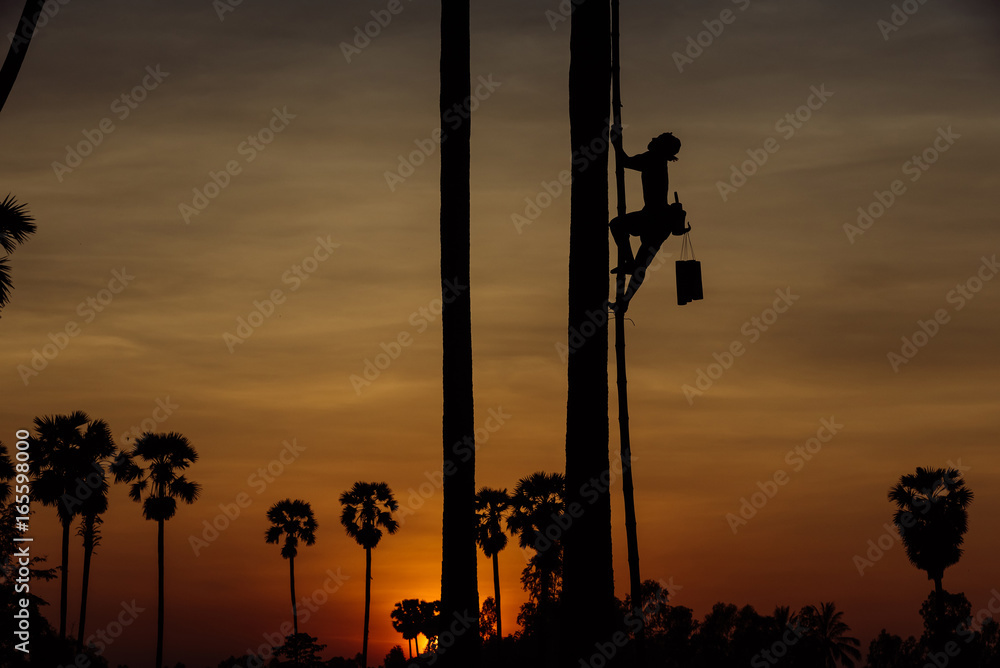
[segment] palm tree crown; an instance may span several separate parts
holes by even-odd
[[[200,484],[188,480],[185,475],[177,473],[186,469],[198,459],[198,454],[183,435],[175,432],[167,433],[154,433],[146,432],[136,439],[131,450],[120,453],[113,466],[117,480],[130,483],[129,495],[134,501],[143,503],[143,515],[147,520],[166,521],[175,516],[178,498],[189,505],[196,500],[201,490]],[[140,466],[136,460],[142,460],[146,466]]]
[[[392,517],[392,512],[398,510],[398,504],[393,497],[391,490],[386,483],[356,482],[351,489],[341,494],[340,503],[344,506],[341,515],[341,522],[349,536],[355,539],[359,545],[367,549],[375,549],[385,532],[393,535],[399,528],[398,521]]]
[[[36,227],[33,217],[28,214],[25,203],[18,204],[13,196],[9,194],[0,202],[0,246],[6,255],[10,255],[18,245],[23,244],[29,235],[36,231]],[[7,257],[1,257],[0,262],[0,309],[8,303],[12,284]]]
[[[854,668],[856,662],[861,656],[859,649],[860,643],[858,639],[846,635],[851,629],[843,620],[843,611],[837,611],[833,602],[821,602],[819,608],[810,605],[803,608],[801,616],[803,624],[806,628],[810,644],[816,651],[816,657],[820,659],[824,668],[835,668],[842,664],[848,668]]]
[[[299,500],[285,499],[274,504],[267,512],[267,519],[271,522],[271,526],[266,530],[266,542],[270,544],[277,544],[283,534],[285,538],[281,551],[282,557],[289,559],[297,556],[297,549],[300,541],[308,546],[315,545],[315,533],[318,526],[309,503]]]
[[[486,557],[490,558],[504,549],[507,545],[508,539],[502,525],[511,508],[509,496],[506,489],[501,490],[487,487],[482,487],[477,494],[475,503],[478,519],[476,538],[476,542],[483,551]]]
[[[957,563],[963,553],[962,546],[968,526],[968,507],[974,497],[972,491],[966,487],[961,472],[952,468],[918,468],[915,473],[902,476],[899,482],[888,492],[888,499],[897,505],[893,520],[900,533],[908,559],[916,567],[927,572],[929,579],[934,581],[936,590],[941,591],[941,579],[946,568]]]

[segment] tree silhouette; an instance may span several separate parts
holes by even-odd
[[[442,615],[441,602],[437,600],[433,601],[427,601],[421,600],[419,603],[421,612],[420,617],[420,633],[424,635],[427,641],[425,651],[436,650],[436,640],[441,632],[441,625]]]
[[[481,637],[484,642],[491,641],[495,641],[499,644],[502,639],[497,629],[499,618],[496,603],[494,597],[487,597],[483,602],[480,612],[480,631]]]
[[[530,559],[522,574],[522,582],[529,586],[528,592],[542,607],[554,602],[556,585],[561,573],[561,528],[557,520],[564,513],[565,478],[558,473],[537,472],[519,480],[510,501],[511,513],[507,520],[508,529],[519,537],[519,547],[535,550],[535,554]]]
[[[0,203],[0,246],[7,256],[0,258],[0,310],[8,304],[13,287],[10,268],[8,262],[8,257],[15,249],[19,245],[24,243],[29,235],[36,231],[33,217],[28,214],[25,203],[18,204],[9,193]]]
[[[560,665],[574,667],[592,654],[594,641],[612,637],[615,606],[612,557],[610,492],[608,485],[589,485],[609,472],[608,377],[608,334],[606,317],[594,322],[595,314],[606,315],[608,303],[608,146],[606,140],[609,127],[611,72],[610,0],[575,0],[571,17],[569,91],[570,149],[576,151],[585,146],[591,149],[585,156],[575,154],[571,162],[572,179],[570,221],[568,331],[574,346],[568,357],[568,378],[566,448],[566,505],[579,511],[562,537],[564,625]]]
[[[121,452],[112,467],[117,481],[130,483],[129,497],[142,504],[142,511],[145,519],[157,522],[158,534],[158,618],[155,668],[162,668],[164,625],[164,523],[175,515],[178,500],[191,505],[198,497],[202,488],[199,484],[188,480],[182,472],[198,459],[198,454],[185,437],[176,432],[164,433],[145,432],[136,439],[131,450]]]
[[[507,546],[508,539],[502,525],[511,511],[510,498],[506,489],[498,489],[482,487],[477,494],[475,500],[478,522],[477,526],[476,541],[487,558],[491,558],[493,563],[494,599],[496,613],[497,637],[502,640],[501,599],[498,558],[498,553]]]
[[[399,523],[391,514],[399,508],[388,485],[383,482],[356,482],[351,489],[341,494],[340,499],[343,508],[340,519],[348,535],[366,550],[365,606],[362,658],[362,668],[367,666],[368,637],[369,633],[371,566],[371,551],[379,544],[384,532],[393,534],[399,529]]]
[[[283,645],[275,648],[275,657],[286,657],[291,660],[293,665],[299,668],[316,668],[326,665],[318,655],[328,646],[317,642],[317,638],[305,633],[297,633],[287,636]]]
[[[77,534],[83,539],[84,555],[81,589],[80,615],[77,642],[77,652],[81,652],[84,648],[90,573],[92,556],[100,542],[101,536],[100,527],[103,523],[102,513],[107,509],[107,485],[105,481],[104,488],[100,494],[93,497],[94,505],[84,511]],[[104,509],[99,509],[102,503]]]
[[[409,657],[413,658],[413,642],[421,631],[421,625],[423,614],[419,599],[406,599],[396,603],[390,615],[393,628],[403,636],[408,642]]]
[[[102,515],[108,510],[108,493],[109,489],[108,474],[114,449],[113,443],[109,440],[100,447],[90,452],[90,459],[86,478],[89,494],[80,501],[80,513],[82,520],[78,533],[83,538],[84,552],[80,615],[77,644],[78,654],[84,647],[90,572],[92,556],[100,540],[100,527],[103,523]]]
[[[827,668],[836,668],[840,665],[853,668],[861,656],[859,649],[860,643],[858,639],[846,635],[851,629],[843,620],[843,611],[837,611],[834,602],[821,602],[819,608],[809,605],[801,611],[801,623],[806,629],[806,642],[811,652],[813,661],[811,665]]]
[[[407,660],[400,645],[394,645],[383,659],[383,668],[406,668],[407,664]]]
[[[100,507],[100,501],[90,501],[92,497],[106,494],[103,468],[93,466],[94,462],[101,462],[115,451],[109,426],[102,420],[91,420],[85,412],[77,411],[67,415],[35,417],[35,435],[32,439],[30,465],[35,478],[33,489],[35,497],[45,505],[55,506],[62,529],[60,608],[59,637],[65,640],[68,599],[68,574],[70,526],[75,516],[82,511],[84,502],[88,503],[88,513]],[[89,558],[86,564],[89,570]]]
[[[275,503],[267,512],[267,518],[272,525],[264,532],[267,544],[278,544],[283,534],[285,538],[281,551],[281,556],[289,560],[291,594],[293,617],[293,636],[298,636],[296,596],[295,597],[294,559],[297,555],[299,541],[309,546],[314,545],[317,526],[310,504],[300,500],[285,499]]]
[[[448,127],[447,137],[441,141],[440,214],[443,368],[443,459],[446,473],[443,484],[441,607],[444,617],[458,616],[478,621],[477,550],[475,540],[475,470],[474,423],[470,274],[470,150],[471,134],[470,5],[469,0],[441,0],[440,106],[441,127]],[[446,656],[441,657],[445,666],[465,667],[475,664],[479,641],[477,628],[456,637]]]
[[[936,592],[940,595],[943,591],[942,582],[944,570],[958,562],[963,552],[961,547],[968,527],[968,507],[974,495],[965,485],[961,472],[952,468],[918,468],[915,473],[903,475],[895,486],[890,489],[887,498],[895,504],[894,523],[899,531],[909,562],[927,573],[928,579],[933,580]]]

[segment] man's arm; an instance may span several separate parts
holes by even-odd
[[[644,153],[633,156],[629,156],[625,151],[622,144],[622,130],[620,126],[612,126],[611,140],[615,153],[615,158],[617,163],[621,164],[626,168],[640,171],[645,167]]]

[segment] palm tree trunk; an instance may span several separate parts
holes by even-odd
[[[467,618],[473,621],[471,627],[456,636],[453,644],[441,657],[446,668],[476,666],[479,641],[478,616],[477,546],[475,540],[475,454],[467,446],[474,438],[474,421],[470,276],[470,151],[471,127],[469,102],[471,94],[470,49],[470,0],[441,0],[440,108],[442,127],[450,128],[441,145],[441,203],[440,222],[443,353],[443,462],[454,471],[443,480],[441,619]],[[464,449],[456,453],[456,445]]]
[[[163,654],[164,620],[164,520],[158,520],[158,618],[157,627],[156,668],[162,668]]]
[[[61,575],[60,604],[60,638],[65,640],[66,634],[66,625],[68,601],[68,578],[69,544],[70,520],[62,520]]]
[[[82,578],[82,584],[80,618],[77,645],[77,649],[78,653],[82,651],[85,637],[86,613],[87,608],[89,581],[90,567],[94,544],[94,526],[95,516],[90,515],[84,518],[84,556]]]
[[[33,26],[41,10],[44,0],[26,0],[18,23],[13,32],[15,36],[11,43],[6,57],[0,70],[0,109],[2,109],[13,87],[26,55],[34,30]],[[32,26],[31,32],[24,31],[26,24]]]
[[[590,160],[572,159],[568,331],[574,346],[568,360],[568,385],[566,455],[566,507],[583,509],[563,535],[563,614],[561,665],[575,667],[588,660],[594,651],[594,643],[611,640],[614,621],[614,590],[611,539],[610,490],[599,490],[594,501],[587,483],[609,473],[608,375],[607,371],[608,215],[607,144]],[[607,135],[611,77],[610,54],[610,0],[575,0],[571,21],[569,100],[571,149],[575,151]]]
[[[290,582],[293,617],[293,624],[294,634],[298,636],[297,619],[297,613],[294,578],[294,557],[289,557],[290,571]]]
[[[495,597],[497,624],[497,631],[498,641],[502,642],[503,637],[502,630],[501,607],[501,598],[499,572],[498,559],[498,553],[494,551],[493,558],[493,570]]]
[[[631,452],[627,384],[627,370],[625,350],[625,322],[624,313],[620,311],[615,319],[615,339],[620,439],[620,453],[623,480],[622,484],[631,596],[633,611],[642,622],[635,634],[637,661],[642,664],[644,652],[645,619],[642,613],[641,582],[633,481],[631,466]],[[611,0],[612,10],[611,18],[612,24],[612,106],[615,126],[622,127],[621,112],[620,43],[619,0]],[[624,166],[620,161],[616,161],[617,216],[622,217],[627,213]],[[625,272],[620,270],[616,283],[616,302],[624,307]],[[618,267],[625,267],[626,255],[623,248],[618,251]]]
[[[366,569],[365,592],[365,602],[364,625],[363,637],[362,666],[359,668],[367,668],[367,657],[369,629],[370,598],[371,568],[371,548],[366,548]]]

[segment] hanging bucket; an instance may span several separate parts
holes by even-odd
[[[690,233],[686,233],[683,237],[680,259],[676,260],[677,305],[684,305],[692,301],[703,299],[703,291],[700,261],[694,259],[693,247],[690,240]]]

